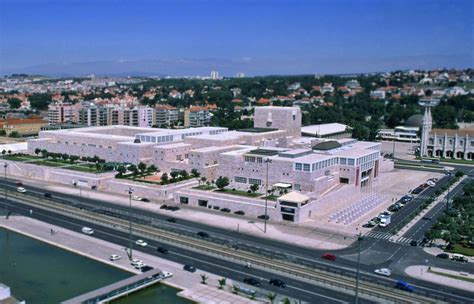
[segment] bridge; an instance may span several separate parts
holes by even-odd
[[[97,303],[105,303],[137,291],[157,283],[162,280],[172,276],[170,272],[161,271],[157,269],[154,269],[117,282],[67,300],[61,303],[68,304],[75,304],[84,303],[88,304]]]

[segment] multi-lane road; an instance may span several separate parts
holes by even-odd
[[[339,257],[337,262],[333,263],[322,261],[319,257],[322,252],[298,246],[288,246],[288,244],[247,235],[201,224],[178,219],[176,224],[167,222],[165,216],[134,208],[134,223],[159,223],[160,228],[172,231],[178,231],[184,235],[195,236],[196,231],[206,231],[211,234],[212,241],[219,243],[226,243],[258,254],[276,257],[345,275],[354,276],[355,260],[354,255],[355,251],[354,247],[336,252]],[[465,302],[473,296],[469,293],[457,290],[407,278],[400,269],[406,262],[417,263],[426,261],[426,257],[420,249],[389,242],[382,239],[367,239],[362,242],[361,271],[361,278],[368,281],[379,281],[383,284],[393,285],[395,280],[376,277],[372,273],[374,268],[384,266],[388,264],[393,268],[398,264],[400,271],[395,271],[394,277],[404,279],[414,283],[419,291],[454,301]],[[241,281],[246,276],[253,276],[267,280],[275,274],[255,269],[249,271],[241,264],[229,266],[229,262],[224,260],[219,265],[216,258],[194,252],[187,252],[183,249],[171,248],[170,253],[167,257],[186,264],[186,259],[193,261],[198,268]],[[321,303],[336,301],[351,301],[351,297],[329,289],[319,287],[281,275],[290,287],[283,292],[291,296],[297,296],[306,301],[312,299],[316,302]],[[84,209],[128,219],[128,209],[117,205],[88,198],[82,198],[57,192],[50,192],[53,196],[53,200],[64,204],[75,205]],[[127,236],[123,232],[101,227],[95,227],[99,232],[97,236],[117,243],[126,245]],[[62,226],[72,225],[71,219],[61,220],[56,216],[49,214],[44,210],[36,210],[33,214],[42,220]],[[44,190],[28,185],[29,195],[43,197]],[[447,266],[455,269],[461,266],[449,261],[438,261],[434,259],[432,264]],[[15,212],[25,212],[17,202]],[[13,190],[15,186],[11,180],[8,187]],[[150,244],[158,246],[155,240],[149,239]],[[76,221],[75,229],[84,224]],[[265,289],[272,289],[273,287],[265,285]],[[423,196],[428,197],[432,194],[427,193]],[[426,191],[435,191],[435,189],[430,189]]]

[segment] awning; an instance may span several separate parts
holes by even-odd
[[[286,183],[277,183],[272,186],[275,188],[282,188],[286,189],[287,188],[291,188],[292,186],[292,184]]]

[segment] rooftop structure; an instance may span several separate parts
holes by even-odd
[[[321,138],[341,138],[350,137],[351,133],[348,126],[344,124],[336,123],[330,123],[328,124],[324,124],[305,126],[300,129],[303,135]]]

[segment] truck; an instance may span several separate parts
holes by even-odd
[[[390,224],[391,220],[391,216],[389,215],[385,216],[383,216],[380,220],[379,227],[386,227]]]

